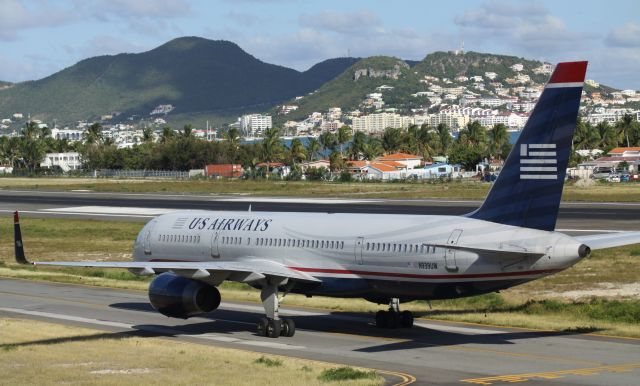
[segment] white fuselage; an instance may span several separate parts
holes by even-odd
[[[134,260],[139,261],[227,261],[255,258],[273,261],[323,280],[320,286],[294,288],[293,292],[334,296],[353,296],[383,302],[390,297],[406,299],[433,299],[466,296],[498,290],[542,277],[566,268],[577,263],[579,242],[564,234],[498,224],[459,216],[439,216],[308,213],[182,211],[159,216],[148,223],[139,234],[134,247]]]

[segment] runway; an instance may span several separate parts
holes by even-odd
[[[522,382],[534,385],[572,384],[577,385],[636,385],[640,372],[640,340],[611,338],[568,332],[560,333],[500,328],[469,324],[420,321],[412,330],[381,330],[374,327],[370,315],[292,308],[286,308],[286,299],[280,314],[293,318],[298,328],[294,338],[270,339],[254,335],[255,323],[264,312],[258,303],[223,302],[221,308],[206,316],[186,320],[170,319],[152,311],[145,293],[78,286],[0,279],[0,314],[91,327],[108,331],[115,337],[121,332],[189,341],[372,368],[393,372],[384,375],[390,384],[415,380],[415,384],[465,384],[488,385]],[[195,195],[145,194],[104,194],[81,192],[0,191],[0,216],[19,209],[25,216],[147,221],[158,214],[183,209],[235,210],[270,211],[373,213],[426,214],[465,214],[476,208],[480,202],[460,200],[346,200]],[[640,204],[594,203],[562,203],[557,229],[572,234],[640,230]]]
[[[96,218],[114,220],[136,220],[145,221],[157,215],[170,210],[215,210],[246,211],[250,208],[254,211],[328,212],[341,213],[385,213],[423,215],[460,215],[471,212],[480,205],[481,201],[433,199],[429,200],[339,199],[290,198],[286,197],[257,197],[237,195],[199,195],[131,193],[58,192],[5,190],[0,190],[0,213],[7,213],[17,210],[39,217],[63,217]],[[558,230],[574,232],[622,230],[640,230],[640,203],[586,203],[562,202],[557,225]],[[99,209],[92,211],[77,212],[72,209],[92,207]],[[120,208],[116,213],[113,208]]]
[[[187,320],[169,319],[153,311],[149,304],[145,293],[80,286],[0,279],[0,315],[35,319],[94,328],[112,332],[114,339],[124,332],[146,336],[158,336],[200,343],[379,369],[394,373],[385,375],[390,385],[415,378],[415,384],[458,384],[495,385],[507,382],[526,382],[532,385],[635,385],[640,374],[640,340],[608,338],[590,335],[498,328],[468,324],[419,321],[413,329],[395,330],[381,330],[374,327],[370,315],[347,313],[330,313],[320,310],[286,308],[286,298],[281,314],[293,318],[297,326],[296,336],[289,338],[271,339],[254,335],[255,322],[262,314],[261,305],[252,303],[223,302],[221,308],[205,316]]]

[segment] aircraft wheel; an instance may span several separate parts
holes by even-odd
[[[400,323],[399,324],[400,321],[399,314],[395,312],[386,312],[386,324],[387,328],[391,328],[394,329],[398,327]]]
[[[413,327],[414,319],[412,312],[408,311],[402,311],[400,315],[400,323],[403,328],[411,328]]]
[[[269,320],[267,326],[267,336],[271,338],[278,338],[281,334],[282,326],[282,322],[279,320]]]
[[[287,337],[293,337],[295,333],[295,324],[293,320],[291,319],[285,318],[287,319],[282,319],[282,328],[281,335]]]
[[[257,334],[260,336],[267,336],[267,332],[268,328],[267,328],[269,321],[267,318],[263,317],[258,321],[257,326]]]
[[[376,327],[381,328],[386,328],[387,326],[387,312],[382,310],[381,310],[376,313],[376,319],[375,317],[376,323]]]

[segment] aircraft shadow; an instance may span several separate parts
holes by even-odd
[[[536,338],[578,335],[583,333],[597,331],[596,329],[581,329],[562,331],[506,331],[502,330],[491,333],[489,329],[484,334],[472,334],[444,331],[415,325],[412,329],[379,329],[373,323],[373,315],[351,313],[345,312],[332,312],[326,315],[300,316],[287,316],[293,319],[298,329],[316,332],[348,334],[364,337],[394,339],[399,341],[366,347],[355,350],[361,352],[375,352],[414,349],[418,348],[450,346],[470,344],[503,345],[517,344],[513,341]],[[147,332],[163,334],[171,336],[178,335],[199,335],[208,333],[225,334],[230,334],[238,332],[254,332],[253,324],[263,315],[258,312],[219,309],[211,313],[198,316],[211,322],[198,322],[172,326],[147,324],[134,326],[134,328]],[[144,312],[157,312],[147,303],[128,302],[110,304],[111,308]],[[370,318],[371,323],[353,318]]]

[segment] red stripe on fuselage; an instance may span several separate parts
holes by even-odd
[[[371,276],[402,277],[400,278],[433,279],[457,279],[480,278],[506,277],[517,276],[524,276],[555,273],[561,269],[539,270],[516,272],[484,273],[480,274],[465,274],[435,275],[413,274],[406,273],[384,272],[368,271],[333,269],[299,267],[288,267],[288,268],[304,272],[315,273],[348,274],[354,275]]]

